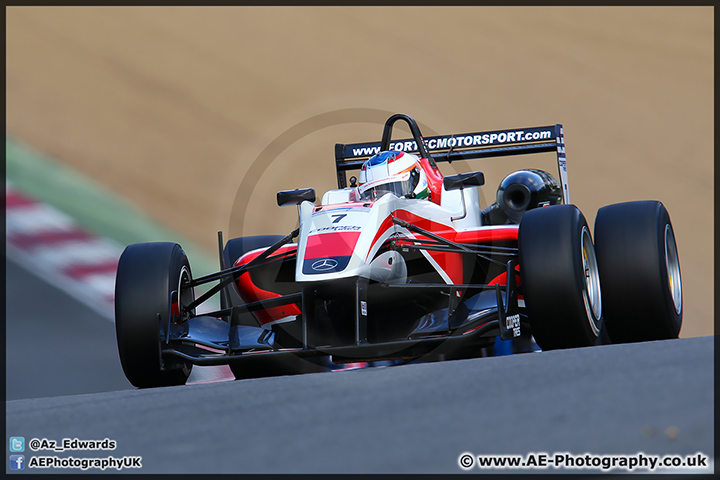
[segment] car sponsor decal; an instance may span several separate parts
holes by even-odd
[[[446,135],[428,137],[424,139],[428,151],[437,151],[458,148],[481,147],[496,145],[543,141],[555,138],[554,126],[517,129]],[[369,142],[344,145],[343,158],[354,158],[374,155],[379,153],[381,146],[380,142]],[[404,152],[418,152],[417,143],[412,139],[405,139],[389,143],[389,149]]]
[[[343,271],[349,263],[352,256],[349,255],[345,256],[336,256],[320,258],[304,259],[303,264],[302,273],[306,275],[320,274],[324,274]]]
[[[512,330],[513,334],[513,337],[519,337],[521,334],[520,321],[520,317],[518,313],[513,315],[507,316],[505,321],[507,330]]]
[[[328,226],[310,230],[307,234],[312,235],[319,233],[342,232],[349,231],[351,232],[356,231],[360,231],[362,227],[355,225],[335,225],[331,226]]]
[[[330,258],[324,258],[316,261],[311,264],[311,268],[313,271],[322,272],[332,271],[337,268],[339,263],[337,260]]]

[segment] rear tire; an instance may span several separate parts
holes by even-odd
[[[161,359],[161,341],[164,336],[163,326],[167,325],[171,291],[176,291],[183,275],[188,281],[191,277],[189,262],[180,245],[172,243],[157,242],[128,245],[119,260],[116,278],[115,301],[115,321],[118,349],[123,370],[130,383],[139,388],[144,388],[185,384],[192,368],[188,362]],[[187,289],[182,296],[183,304],[189,304],[193,299],[192,289]],[[156,317],[160,314],[160,324]]]
[[[610,205],[599,209],[595,223],[595,233],[598,262],[603,288],[602,292],[607,330],[612,343],[621,343],[678,338],[681,327],[683,314],[682,285],[678,253],[671,221],[664,205],[658,201],[640,201]]]
[[[519,228],[519,257],[521,280],[521,289],[525,301],[532,333],[541,350],[582,347],[594,345],[600,332],[603,306],[600,291],[600,281],[593,243],[583,214],[573,205],[558,205],[530,210],[524,215]]]

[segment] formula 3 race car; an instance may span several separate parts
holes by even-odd
[[[285,236],[253,236],[224,240],[218,231],[220,272],[193,279],[188,259],[177,243],[144,243],[127,246],[118,263],[115,299],[116,334],[122,367],[129,381],[138,388],[184,384],[193,365],[229,365],[237,379],[323,370],[328,365],[362,361],[464,358],[481,355],[482,349],[502,340],[532,338],[542,350],[584,347],[598,344],[678,338],[682,320],[682,290],[678,253],[669,214],[660,201],[629,202],[602,207],[597,213],[593,237],[582,212],[570,202],[562,125],[423,138],[415,120],[398,113],[387,119],[380,142],[335,146],[338,189],[327,191],[318,204],[313,188],[278,192],[277,205],[298,205],[299,228]],[[557,156],[558,178],[543,170],[525,169],[508,174],[497,189],[495,203],[481,208],[479,189],[485,182],[482,171],[443,176],[437,163],[551,151]],[[408,124],[413,138],[392,142],[392,130],[398,119]],[[221,310],[198,315],[197,307],[219,292]],[[213,283],[212,287],[196,299],[194,287]],[[358,177],[347,178],[347,171],[359,171]]]

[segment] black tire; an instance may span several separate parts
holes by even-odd
[[[672,223],[664,205],[658,201],[639,201],[611,205],[601,208],[596,216],[595,231],[597,257],[603,289],[602,293],[606,325],[610,340],[614,343],[620,343],[677,338],[681,328],[683,311],[682,300],[682,285],[679,261]]]
[[[253,236],[234,238],[229,240],[226,244],[223,250],[223,257],[226,268],[231,268],[236,260],[246,253],[255,249],[272,246],[284,237],[280,235],[264,235],[262,236]],[[240,305],[244,303],[240,297],[233,283],[229,288],[224,289],[224,293],[221,297],[221,308],[225,309],[230,307],[230,302],[234,305]]]
[[[532,333],[538,346],[543,350],[582,347],[594,345],[600,333],[603,307],[600,289],[600,282],[592,239],[583,214],[573,205],[559,205],[530,210],[524,215],[519,228],[519,257],[522,292],[527,310]]]
[[[177,290],[181,275],[191,279],[189,263],[185,254],[179,244],[159,242],[134,244],[126,247],[119,260],[116,279],[115,300],[115,320],[118,349],[123,370],[130,383],[139,388],[144,388],[185,384],[192,368],[190,363],[168,359],[161,359],[161,349],[160,342],[164,332],[160,325],[166,325],[170,302],[169,296],[172,291]],[[191,288],[182,294],[182,300],[186,305],[192,301],[193,293]],[[159,312],[161,323],[156,319]]]

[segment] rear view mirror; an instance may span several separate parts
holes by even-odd
[[[294,205],[298,205],[304,201],[315,202],[316,198],[315,190],[312,188],[304,188],[293,190],[281,191],[277,193],[277,202],[278,206]]]
[[[446,191],[459,189],[470,186],[484,186],[484,174],[480,170],[475,172],[467,173],[444,177],[443,182],[444,187]]]

